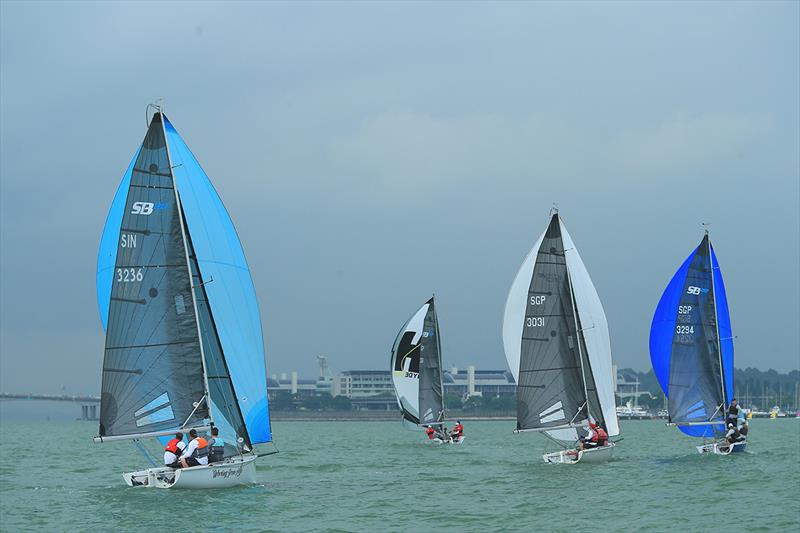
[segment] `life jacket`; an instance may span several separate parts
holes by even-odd
[[[217,438],[212,438],[210,445],[210,455],[209,460],[214,462],[222,460],[224,456],[224,440]]]
[[[458,435],[460,436],[463,435],[463,425],[461,424],[457,424],[454,428],[454,432]]]
[[[435,430],[431,427],[428,427],[426,430],[426,434],[427,434],[429,439],[434,439],[435,434]]]
[[[201,437],[197,437],[196,439],[198,443],[198,447],[192,452],[192,457],[197,458],[207,457],[210,452],[210,448],[206,439]]]
[[[602,427],[598,426],[594,430],[594,434],[593,441],[596,439],[597,442],[602,445],[605,445],[608,439],[608,434]]]
[[[728,411],[728,418],[737,418],[738,416],[739,409],[738,405],[734,406],[730,405]]]
[[[181,450],[178,446],[179,443],[183,441],[179,440],[181,439],[173,438],[167,444],[164,450],[168,452],[172,453],[176,455],[180,455]]]

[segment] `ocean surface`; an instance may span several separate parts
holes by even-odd
[[[120,472],[146,466],[142,457],[129,442],[92,444],[97,423],[73,421],[3,421],[0,427],[0,528],[4,531],[160,531],[223,530],[276,531],[552,531],[800,531],[800,419],[769,420],[752,420],[748,452],[727,457],[698,455],[694,448],[695,441],[657,421],[622,421],[622,438],[611,463],[600,465],[544,465],[540,453],[553,447],[536,434],[513,435],[513,421],[465,422],[466,441],[460,446],[429,445],[422,434],[404,430],[399,422],[277,422],[272,426],[280,453],[259,459],[257,486],[211,491],[176,491],[125,487]]]

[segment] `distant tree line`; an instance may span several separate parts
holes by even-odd
[[[775,404],[785,410],[795,410],[799,408],[798,401],[798,387],[800,387],[800,371],[796,370],[783,374],[771,369],[767,371],[763,371],[749,367],[745,369],[734,369],[734,382],[735,394],[742,405],[747,408],[757,407],[761,410],[770,410]],[[655,411],[664,407],[664,395],[652,369],[646,372],[638,372],[631,369],[622,369],[622,373],[630,378],[635,376],[640,383],[639,390],[649,392],[650,396],[644,394],[639,397],[639,405]]]

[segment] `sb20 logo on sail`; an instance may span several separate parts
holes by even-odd
[[[133,202],[132,207],[131,214],[138,215],[142,215],[146,216],[152,214],[154,210],[160,210],[166,208],[166,204],[160,203],[155,204],[151,202]]]

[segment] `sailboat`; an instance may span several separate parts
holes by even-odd
[[[503,338],[506,357],[517,384],[517,432],[540,431],[565,449],[541,456],[546,463],[602,462],[611,459],[615,444],[609,441],[607,446],[577,450],[570,449],[578,439],[578,430],[589,425],[592,420],[604,428],[610,438],[619,435],[609,334],[606,318],[599,297],[577,250],[558,213],[554,209],[547,227],[523,262],[513,282],[507,298],[503,323]]]
[[[449,442],[449,437],[444,436],[445,410],[443,399],[443,390],[440,335],[433,296],[404,323],[397,336],[392,347],[390,361],[393,385],[404,425],[411,429],[421,429],[428,426],[439,428],[441,436],[436,438],[438,442]],[[459,444],[464,441],[463,435],[454,443]]]
[[[115,196],[106,221],[98,255],[97,274],[98,305],[106,334],[103,363],[99,434],[94,442],[133,441],[151,462],[152,468],[122,474],[127,485],[166,488],[216,488],[255,482],[256,444],[272,442],[260,314],[249,269],[232,221],[205,172],[159,106],[154,108],[145,137],[124,175]],[[222,461],[178,470],[157,465],[141,441],[196,429],[201,434],[215,426],[226,444]]]
[[[725,441],[717,441],[725,432],[726,407],[734,396],[733,363],[733,339],[725,289],[719,265],[707,230],[700,244],[681,265],[667,286],[658,304],[652,321],[649,340],[652,365],[660,385],[668,400],[668,424],[676,427],[691,437],[715,440],[696,447],[699,453],[726,454],[745,450],[746,440],[729,446]]]

